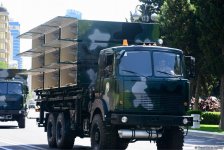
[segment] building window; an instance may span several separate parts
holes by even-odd
[[[4,20],[5,22],[5,16],[1,16],[0,14],[0,20]]]
[[[0,23],[0,27],[1,29],[5,29],[5,25],[6,27],[5,23]]]
[[[5,44],[4,43],[0,43],[0,49],[5,49]]]
[[[0,53],[0,58],[6,58],[6,54],[4,53]]]
[[[5,33],[6,32],[0,32],[0,39],[5,39],[6,38]]]

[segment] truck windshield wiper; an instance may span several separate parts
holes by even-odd
[[[173,74],[163,71],[157,71],[157,72],[168,75],[175,77],[180,77],[177,75]]]
[[[157,72],[168,75],[175,76],[173,74],[163,71],[157,71]]]
[[[134,74],[138,76],[148,78],[148,76],[143,75],[133,71],[127,70],[123,69],[125,70],[121,70],[123,71]]]

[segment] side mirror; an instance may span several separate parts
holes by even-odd
[[[28,86],[26,85],[24,85],[23,92],[25,94],[29,94]]]
[[[185,56],[185,62],[186,74],[187,78],[195,78],[195,58],[191,56]]]

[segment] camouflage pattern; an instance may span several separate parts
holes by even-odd
[[[138,23],[118,22],[100,21],[82,20],[78,20],[78,26],[77,30],[78,34],[78,41],[77,39],[78,49],[77,55],[78,61],[77,80],[79,86],[90,87],[94,87],[96,83],[96,80],[98,68],[97,63],[98,63],[99,55],[100,50],[110,47],[117,46],[121,46],[124,39],[127,39],[129,45],[147,43],[152,42],[156,42],[159,38],[160,33],[159,32],[159,28],[158,24],[142,24]]]
[[[103,78],[103,86],[99,89],[98,98],[102,98],[106,103],[109,111],[118,112],[123,111],[127,113],[139,113],[159,115],[184,115],[188,109],[189,103],[189,83],[187,79],[184,79],[184,76],[175,76],[162,78],[156,77],[153,73],[150,77],[145,77],[140,75],[130,76],[122,76],[118,74],[118,70],[115,70],[115,78]],[[167,51],[178,54],[183,55],[180,50],[172,49],[166,49],[159,47],[147,47],[143,49],[146,51]],[[131,50],[131,47],[127,47],[117,48],[115,46],[114,51],[115,54],[122,50],[128,51]],[[141,46],[135,46],[136,49],[142,50]],[[98,81],[97,83],[101,84],[102,81]],[[153,68],[155,66],[147,66]],[[95,86],[99,87],[100,85]]]
[[[24,93],[25,87],[23,86],[27,84],[27,75],[23,75],[17,74],[24,71],[26,71],[22,69],[0,69],[0,110],[18,110],[23,109],[25,101]],[[1,111],[0,113],[2,113]],[[9,111],[8,113],[10,113]]]
[[[24,69],[0,69],[0,81],[6,81],[4,80],[15,81],[19,81],[23,83],[23,84],[27,84],[27,75],[22,74],[18,74],[23,72],[26,70]]]

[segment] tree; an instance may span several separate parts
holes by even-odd
[[[162,8],[161,15],[161,19],[162,33],[164,36],[164,40],[167,45],[172,47],[173,46],[184,50],[185,54],[192,55],[196,57],[196,70],[197,76],[194,89],[195,89],[195,94],[196,99],[199,98],[199,95],[208,94],[211,92],[211,87],[217,86],[217,76],[220,80],[220,84],[221,112],[221,121],[220,126],[222,130],[224,127],[224,103],[224,67],[223,69],[224,61],[224,45],[223,41],[224,37],[224,5],[222,0],[207,0],[209,1],[197,0],[186,1],[184,0],[174,1],[166,0]],[[208,88],[210,91],[209,93]]]
[[[138,0],[143,3],[142,4],[137,6],[135,7],[137,8],[139,6],[139,10],[141,14],[141,17],[136,21],[143,22],[153,22],[152,18],[151,20],[151,15],[155,13],[155,14],[159,14],[161,6],[162,6],[164,0]],[[131,12],[130,16],[131,14],[131,22],[134,22],[133,15]]]
[[[196,11],[195,7],[188,1],[184,0],[180,0],[176,1],[165,0],[161,10],[160,17],[161,30],[164,41],[164,44],[171,47],[175,47],[183,50],[185,54],[186,55],[190,55],[195,57],[196,59],[196,79],[191,81],[193,86],[190,88],[193,89],[191,93],[195,97],[196,101],[195,102],[194,109],[198,109],[198,105],[199,95],[201,95],[202,91],[202,84],[203,78],[209,73],[206,73],[206,62],[201,49],[199,47],[198,42],[198,38],[200,35],[199,31],[198,33],[197,21],[197,17],[195,13]]]
[[[207,62],[209,70],[212,74],[214,74],[220,78],[220,88],[221,110],[221,117],[220,126],[223,131],[224,129],[224,67],[223,69],[224,61],[224,41],[223,43],[224,37],[224,1],[222,0],[210,0],[206,1],[200,0],[192,0],[192,3],[195,5],[196,9],[196,13],[198,17],[198,25],[201,36],[199,38],[199,44],[201,49],[203,49],[203,52]]]
[[[0,69],[7,69],[7,64],[5,62],[1,62],[0,60]]]

